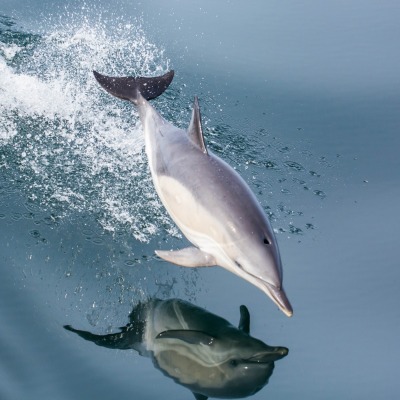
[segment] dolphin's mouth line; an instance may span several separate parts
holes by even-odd
[[[268,360],[262,360],[244,359],[240,363],[248,365],[268,366],[275,361],[275,358],[271,358]]]
[[[266,286],[271,287],[276,290],[280,290],[282,289],[276,286],[275,286],[264,279],[260,277],[253,274],[245,269],[240,263],[235,260],[234,261],[235,265],[240,269],[247,274],[251,276],[258,281],[259,281],[263,284],[268,285]]]
[[[260,281],[264,284],[269,286],[270,287],[271,287],[276,290],[281,290],[281,288],[276,286],[272,284],[260,277],[248,272],[245,270],[248,274],[252,276],[256,279]]]
[[[253,364],[270,364],[270,363],[278,360],[284,357],[288,354],[288,349],[283,347],[276,347],[278,348],[274,348],[269,351],[257,354],[245,360],[242,360],[246,363]]]
[[[282,287],[278,287],[268,282],[262,278],[253,274],[249,272],[238,262],[234,259],[234,263],[241,273],[237,275],[242,276],[241,274],[244,273],[251,277],[258,283],[260,288],[262,287],[263,289],[283,312],[289,317],[293,314],[291,306],[287,299]],[[246,281],[248,279],[245,277]]]
[[[256,364],[258,365],[269,364],[274,361],[268,360],[270,361],[263,360],[259,360],[247,359],[242,361],[247,364]]]

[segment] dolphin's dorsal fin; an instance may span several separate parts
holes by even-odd
[[[245,305],[241,305],[240,308],[240,316],[239,329],[243,331],[248,334],[250,333],[250,314],[246,306]]]
[[[202,394],[196,393],[193,392],[193,396],[194,395],[196,400],[207,400],[208,398],[208,397]]]
[[[206,333],[201,331],[189,330],[168,330],[158,334],[155,339],[176,339],[181,340],[187,343],[196,345],[201,344],[211,346],[214,342],[216,338]]]
[[[188,129],[188,134],[189,138],[204,154],[208,154],[205,144],[203,134],[201,122],[201,118],[197,95],[195,96],[194,101],[192,115],[190,123]]]

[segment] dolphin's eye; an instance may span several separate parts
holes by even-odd
[[[269,245],[271,244],[269,240],[265,237],[264,236],[264,241],[263,239],[264,244]]]
[[[231,359],[229,363],[231,367],[236,367],[238,365],[238,361],[234,359]]]

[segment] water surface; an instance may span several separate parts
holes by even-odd
[[[96,347],[62,329],[65,324],[102,334],[122,326],[134,305],[150,297],[183,299],[238,324],[241,303],[250,309],[252,335],[270,344],[289,347],[289,356],[277,362],[269,384],[252,398],[395,398],[400,389],[397,377],[398,342],[400,321],[398,285],[400,281],[396,248],[398,240],[399,152],[400,65],[397,49],[399,6],[394,2],[333,2],[329,4],[306,1],[293,5],[256,1],[248,4],[183,1],[132,3],[121,1],[113,7],[99,2],[78,3],[5,1],[0,8],[0,253],[2,276],[0,283],[1,331],[0,398],[10,399],[116,397],[191,399],[191,393],[156,371],[151,362],[132,351],[118,351]],[[261,291],[220,268],[186,270],[155,259],[154,249],[182,248],[187,244],[159,202],[149,176],[140,124],[132,107],[100,91],[91,75],[92,68],[108,74],[161,74],[173,67],[177,73],[169,91],[154,103],[166,118],[182,128],[188,124],[194,94],[199,96],[208,147],[239,170],[261,202],[275,230],[283,259],[285,288],[294,308],[294,317],[288,320]]]

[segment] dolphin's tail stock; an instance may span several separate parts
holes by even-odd
[[[93,71],[95,78],[104,89],[111,94],[121,99],[132,101],[137,106],[141,94],[147,101],[153,99],[161,95],[169,86],[174,76],[174,71],[172,70],[161,76],[155,77],[111,77],[103,75],[95,71]]]
[[[100,335],[94,334],[88,331],[78,330],[74,328],[69,325],[65,325],[64,328],[69,331],[73,332],[77,334],[84,339],[92,342],[99,346],[104,347],[111,349],[120,349],[122,350],[135,348],[135,344],[142,341],[143,332],[135,331],[131,325],[121,328],[121,332],[117,333],[104,335]]]

